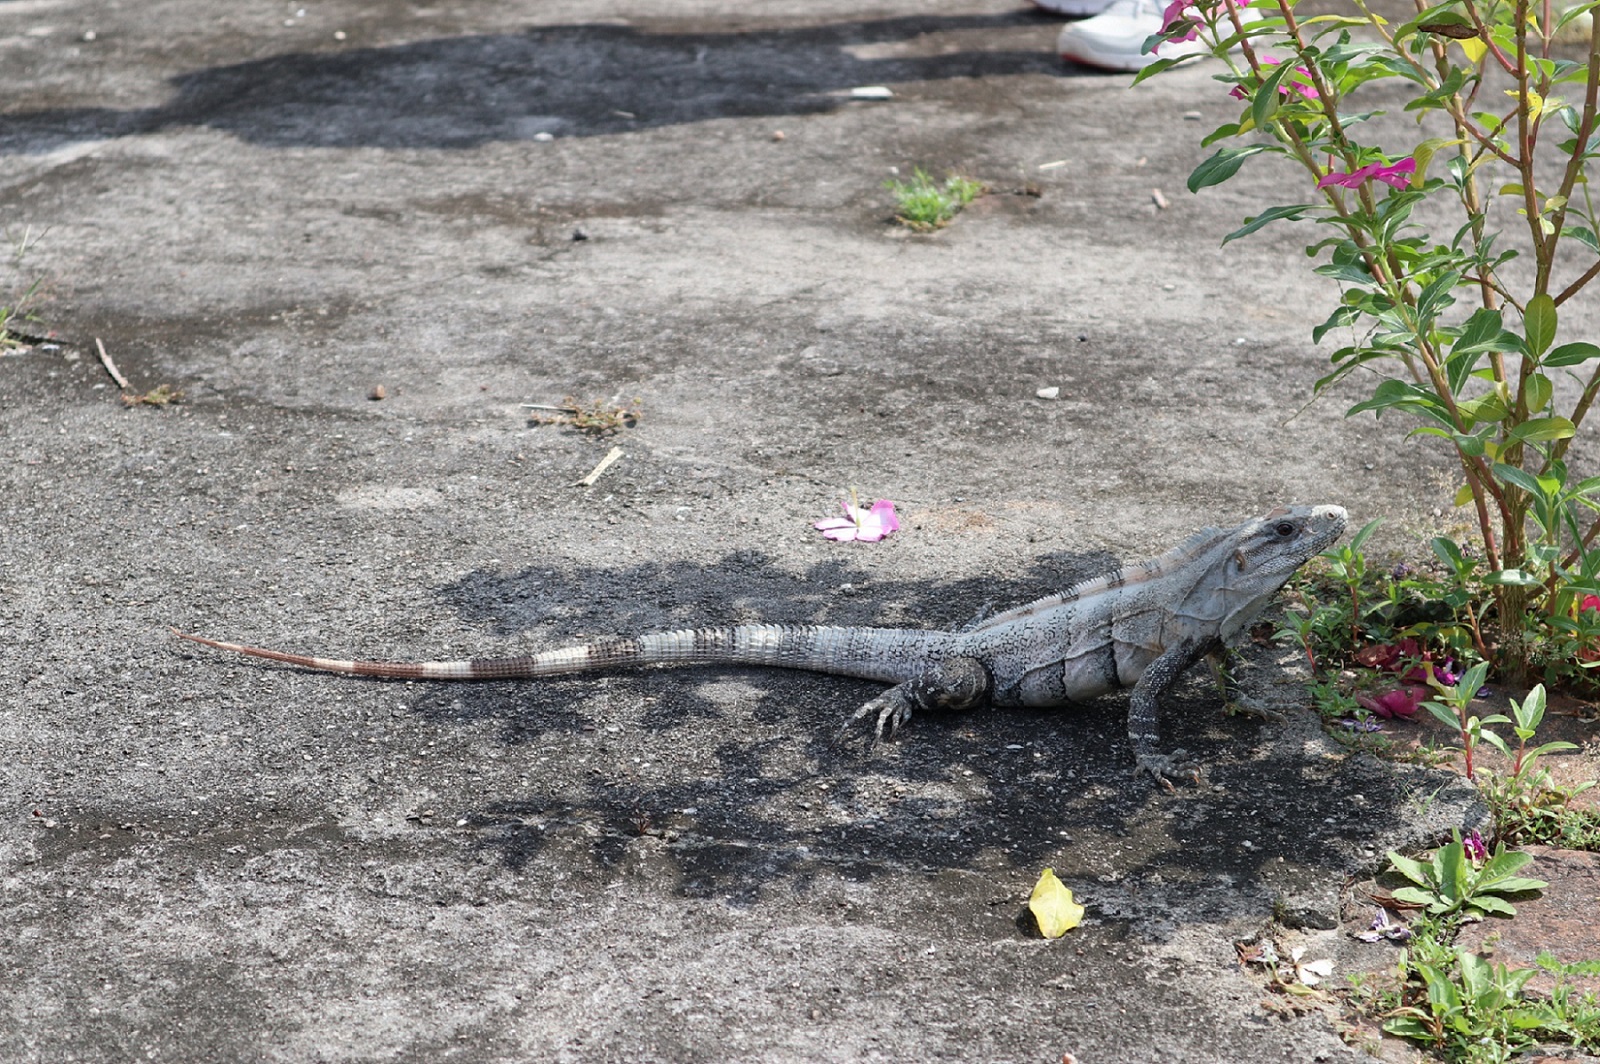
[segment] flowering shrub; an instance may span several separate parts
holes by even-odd
[[[1599,478],[1574,479],[1565,461],[1570,443],[1600,391],[1600,346],[1583,339],[1557,344],[1561,308],[1600,273],[1600,228],[1585,172],[1596,154],[1597,105],[1600,101],[1600,21],[1592,22],[1583,48],[1564,55],[1555,38],[1600,0],[1560,12],[1546,0],[1453,0],[1429,6],[1418,0],[1416,17],[1395,26],[1354,0],[1348,13],[1298,18],[1295,0],[1174,0],[1148,50],[1197,37],[1227,64],[1218,77],[1244,105],[1238,119],[1211,131],[1204,145],[1223,144],[1190,175],[1191,192],[1226,181],[1252,156],[1269,152],[1297,161],[1307,176],[1297,202],[1268,207],[1224,239],[1224,244],[1282,219],[1315,219],[1333,233],[1310,247],[1318,272],[1341,285],[1339,303],[1311,337],[1348,336],[1332,356],[1333,370],[1314,385],[1318,394],[1362,370],[1374,382],[1370,394],[1347,412],[1404,413],[1417,421],[1410,434],[1437,437],[1454,451],[1464,480],[1456,503],[1473,505],[1499,630],[1495,664],[1517,681],[1530,666],[1523,613],[1536,609],[1553,623],[1574,617],[1576,601],[1600,590],[1600,551],[1588,551],[1600,528]],[[1408,86],[1406,109],[1419,123],[1404,144],[1369,142],[1361,90],[1380,81]],[[1556,404],[1552,377],[1558,372],[1576,376],[1579,397],[1566,406]],[[1459,220],[1433,233],[1418,220],[1423,205],[1433,219],[1447,206]],[[1162,57],[1138,75],[1141,81],[1183,60]]]

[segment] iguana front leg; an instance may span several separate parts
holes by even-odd
[[[1182,760],[1187,752],[1180,748],[1166,755],[1158,753],[1160,702],[1190,666],[1215,648],[1215,640],[1183,642],[1168,648],[1147,666],[1131,693],[1129,711],[1129,737],[1135,753],[1138,771],[1147,772],[1160,784],[1171,790],[1168,775],[1191,774],[1198,770]]]
[[[861,706],[841,727],[841,735],[855,722],[871,715],[876,715],[874,742],[883,738],[886,725],[891,736],[917,711],[943,710],[958,711],[974,708],[987,700],[992,689],[992,678],[986,666],[974,657],[955,657],[935,663],[918,676],[892,688]]]

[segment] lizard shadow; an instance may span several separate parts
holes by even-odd
[[[0,144],[12,151],[39,153],[85,137],[116,137],[193,124],[220,129],[253,143],[286,146],[462,149],[491,142],[608,135],[728,117],[819,114],[848,105],[851,86],[1029,73],[1063,77],[1090,73],[1063,65],[1048,46],[1036,46],[1034,28],[1051,25],[1030,11],[980,15],[895,17],[765,29],[653,28],[600,23],[533,26],[518,32],[442,36],[392,45],[297,52],[206,68],[172,78],[173,98],[159,106],[122,110],[104,107],[55,108],[0,116]],[[1019,46],[1011,51],[988,43],[1009,32]],[[980,30],[985,48],[953,35]]]
[[[668,868],[682,894],[750,904],[777,884],[804,895],[821,874],[864,880],[891,873],[985,870],[1012,879],[1049,864],[1071,881],[1191,883],[1197,892],[1262,882],[1274,863],[1339,868],[1365,839],[1381,852],[1390,810],[1412,799],[1411,785],[1356,761],[1331,767],[1302,757],[1261,755],[1270,734],[1259,721],[1222,717],[1220,700],[1201,668],[1169,696],[1162,715],[1163,749],[1183,747],[1206,769],[1206,786],[1170,798],[1133,773],[1123,696],[1055,710],[990,710],[915,718],[901,738],[870,752],[861,738],[835,745],[837,723],[883,685],[831,676],[743,666],[643,670],[536,683],[471,685],[426,693],[415,709],[426,716],[499,720],[501,742],[534,753],[519,793],[491,796],[465,815],[479,829],[479,846],[516,871],[567,870],[575,846],[594,877],[609,881],[647,867],[655,880]],[[1002,607],[1040,597],[1107,568],[1105,555],[1047,555],[1010,580],[886,581],[848,562],[830,559],[797,574],[747,551],[708,565],[647,563],[630,567],[471,574],[440,592],[464,618],[507,634],[545,625],[577,638],[658,628],[757,621],[960,628],[990,596]],[[1101,911],[1141,919],[1149,934],[1165,933],[1162,917],[1141,911],[1137,886],[1101,897]],[[866,593],[840,594],[847,583]]]

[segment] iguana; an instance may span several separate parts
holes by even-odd
[[[1335,542],[1346,525],[1346,512],[1338,506],[1282,507],[1230,529],[1205,529],[1165,554],[987,618],[959,631],[816,626],[751,625],[658,632],[630,638],[611,638],[522,657],[403,663],[338,660],[291,654],[173,632],[203,645],[319,670],[363,676],[432,680],[494,680],[551,677],[595,670],[666,663],[766,665],[882,681],[896,685],[858,708],[844,725],[875,716],[875,737],[893,733],[917,711],[971,709],[980,705],[1054,707],[1130,687],[1129,733],[1138,766],[1163,783],[1185,752],[1158,754],[1158,702],[1185,670],[1205,656],[1217,663],[1227,642],[1244,628],[1303,563]]]

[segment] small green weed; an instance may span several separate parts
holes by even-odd
[[[536,424],[550,424],[569,425],[586,434],[598,437],[610,436],[625,428],[633,428],[642,415],[639,400],[635,399],[631,406],[624,406],[610,400],[596,399],[586,405],[572,396],[567,396],[560,407],[537,404],[523,404],[524,408],[534,410],[529,419]]]
[[[987,190],[981,182],[953,174],[949,175],[942,185],[936,183],[926,171],[919,167],[914,169],[910,181],[889,180],[885,185],[895,197],[897,209],[896,220],[915,231],[927,232],[946,226],[961,209]]]
[[[126,407],[144,406],[164,407],[182,401],[185,393],[166,384],[162,384],[148,392],[141,394],[124,393],[121,398]]]
[[[0,352],[15,348],[27,346],[28,342],[20,333],[19,328],[23,323],[37,321],[34,312],[43,297],[44,277],[40,276],[22,288],[0,288]],[[23,260],[49,230],[35,233],[31,226],[24,229],[20,236],[15,236],[8,228],[3,235],[10,246],[9,269],[20,271]]]
[[[1439,847],[1429,861],[1425,862],[1405,857],[1392,851],[1388,855],[1392,868],[1415,885],[1397,889],[1392,896],[1398,901],[1425,906],[1428,914],[1438,916],[1459,913],[1480,918],[1490,913],[1506,916],[1515,915],[1515,908],[1500,895],[1540,890],[1549,885],[1545,881],[1520,877],[1515,874],[1532,861],[1532,855],[1517,851],[1505,852],[1502,842],[1492,855],[1484,855],[1481,864],[1472,860],[1458,834],[1452,843]]]

